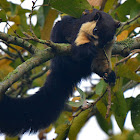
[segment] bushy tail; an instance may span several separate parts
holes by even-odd
[[[52,71],[48,77],[46,82],[42,88],[34,95],[30,97],[26,98],[12,98],[5,95],[4,96],[0,102],[0,132],[3,133],[14,136],[20,133],[23,133],[29,130],[33,132],[35,132],[40,129],[44,128],[48,126],[54,121],[56,120],[62,110],[64,106],[65,100],[68,98],[69,94],[72,90],[72,84],[66,81],[68,80],[64,79],[62,75]]]

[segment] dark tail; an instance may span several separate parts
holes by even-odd
[[[72,83],[68,82],[67,83],[67,79],[63,78],[63,72],[58,74],[57,72],[52,71],[48,77],[46,82],[42,88],[34,95],[30,97],[26,98],[12,98],[5,95],[4,96],[0,102],[0,132],[3,133],[10,135],[16,135],[20,133],[23,133],[29,130],[32,132],[36,132],[38,130],[46,127],[56,120],[62,110],[63,110],[64,104],[69,95],[69,94],[72,90]]]

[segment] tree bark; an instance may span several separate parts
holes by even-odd
[[[7,75],[5,79],[1,82],[0,87],[0,96],[2,96],[11,85],[17,81],[27,72],[28,72],[34,68],[47,61],[58,55],[70,55],[71,49],[71,45],[67,44],[62,44],[54,43],[50,41],[39,41],[40,43],[48,45],[49,47],[46,49],[41,50],[36,48],[36,47],[24,39],[9,35],[5,33],[0,32],[0,39],[10,44],[18,45],[19,46],[25,49],[34,55],[29,59],[20,65],[12,72]],[[119,42],[115,42],[114,45],[112,52],[113,55],[118,55],[127,56],[132,50],[136,49],[140,49],[140,37],[131,39],[129,38],[123,41]]]

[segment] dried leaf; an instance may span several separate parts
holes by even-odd
[[[118,41],[122,41],[126,39],[127,39],[129,33],[128,30],[125,30],[121,32],[122,33],[117,36],[117,41],[120,42]]]
[[[131,111],[131,115],[132,123],[137,132],[140,133],[140,95],[138,95],[134,100],[134,101]]]
[[[87,0],[91,6],[101,6],[103,1],[104,0]]]

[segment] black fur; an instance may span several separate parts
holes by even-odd
[[[45,83],[36,94],[28,98],[12,98],[5,95],[0,102],[0,132],[5,133],[9,135],[16,135],[20,133],[23,133],[29,130],[35,132],[39,130],[48,126],[57,119],[61,111],[63,110],[65,102],[68,98],[70,93],[72,93],[73,88],[79,81],[80,83],[81,78],[85,78],[92,74],[91,65],[94,58],[95,60],[99,53],[97,48],[103,48],[106,43],[112,40],[116,29],[114,20],[106,13],[95,10],[89,14],[84,15],[79,19],[74,18],[69,16],[63,18],[62,21],[57,22],[52,31],[51,40],[57,43],[68,43],[72,44],[72,56],[58,56],[52,60],[50,71],[51,71],[47,78]],[[98,30],[97,34],[99,38],[99,43],[96,47],[92,41],[88,43],[82,44],[80,46],[76,46],[74,42],[76,38],[82,24],[94,20],[97,11],[101,17],[98,20],[96,27]],[[111,80],[106,80],[106,82],[115,81],[115,77],[109,77],[107,78]],[[102,74],[99,76],[103,76]]]

